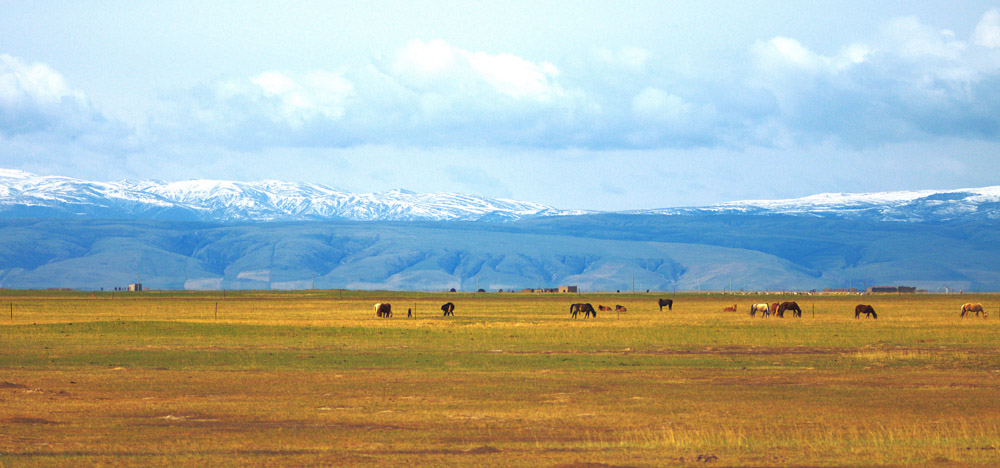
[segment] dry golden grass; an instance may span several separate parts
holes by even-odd
[[[996,466],[1000,461],[1000,322],[995,314],[1000,295],[866,297],[675,295],[675,310],[659,312],[653,295],[410,294],[313,291],[289,293],[198,293],[88,294],[3,291],[0,301],[0,415],[0,466],[680,466],[923,465]],[[806,312],[801,319],[749,318],[749,303],[796,299]],[[569,319],[571,302],[627,306],[626,314],[603,313],[596,319]],[[963,302],[982,302],[993,311],[989,319],[958,319]],[[879,313],[879,320],[852,318],[856,303],[871,303]],[[374,318],[373,302],[392,302],[394,318]],[[443,318],[438,307],[447,300],[457,304],[456,317]],[[736,302],[741,312],[724,314],[721,309]],[[406,308],[416,308],[416,318],[406,319]]]

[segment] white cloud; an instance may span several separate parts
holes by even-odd
[[[759,41],[750,48],[756,67],[765,74],[786,73],[834,73],[846,70],[867,61],[872,53],[869,47],[860,43],[853,43],[843,48],[839,54],[831,56],[824,56],[811,50],[795,39],[784,37],[775,37],[768,41]]]
[[[301,126],[308,120],[318,117],[336,120],[343,116],[346,100],[354,94],[354,87],[352,83],[337,73],[318,71],[307,73],[297,80],[279,72],[269,70],[250,79],[263,95],[276,100],[277,111],[280,118],[294,126]]]
[[[536,63],[510,54],[491,54],[484,52],[472,52],[455,47],[443,40],[423,41],[412,41],[399,53],[391,67],[393,78],[426,91],[432,90],[447,94],[490,91],[517,99],[531,99],[545,102],[561,96],[564,92],[555,81],[559,71],[555,66],[547,62]]]
[[[973,42],[977,45],[990,48],[1000,48],[1000,9],[992,9],[985,14],[977,25],[974,32],[973,38]]]
[[[134,131],[114,119],[108,118],[92,106],[85,94],[71,86],[64,76],[45,63],[31,63],[7,54],[0,54],[0,161],[4,167],[24,169],[38,173],[75,173],[81,168],[95,165],[113,169],[121,163],[123,154],[136,148]]]
[[[57,104],[64,99],[68,99],[84,103],[85,99],[82,93],[71,89],[61,75],[47,65],[42,63],[28,64],[17,58],[6,54],[0,54],[0,102],[4,105],[10,105],[17,100],[28,99],[47,105]]]
[[[885,45],[891,53],[905,60],[917,60],[936,59],[959,60],[967,47],[966,43],[956,39],[954,31],[938,29],[924,23],[915,17],[902,17],[890,20],[882,29]]]
[[[19,134],[46,131],[57,131],[75,135],[86,131],[88,127],[104,119],[93,109],[83,93],[71,88],[63,76],[44,63],[26,63],[20,59],[6,54],[0,54],[0,134]]]
[[[690,112],[691,106],[680,97],[657,88],[650,87],[645,89],[634,97],[632,101],[632,110],[639,118],[653,120],[672,122],[678,122]]]
[[[627,46],[616,50],[605,48],[598,48],[593,51],[593,55],[600,61],[613,66],[634,70],[640,70],[644,68],[651,56],[650,52],[643,48],[631,46]]]
[[[773,144],[783,145],[832,140],[852,146],[862,146],[948,135],[992,139],[1000,138],[1000,116],[990,109],[1000,100],[997,73],[1000,69],[1000,54],[984,53],[958,38],[954,32],[935,28],[911,16],[889,20],[870,44],[854,43],[831,55],[817,53],[795,39],[780,37],[757,43],[751,48],[754,70],[749,84],[773,96],[777,105],[774,113],[753,123],[757,143],[769,144],[767,135],[773,135]],[[980,25],[990,22],[988,13]]]

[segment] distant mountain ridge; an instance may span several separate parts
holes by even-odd
[[[450,193],[416,193],[400,189],[377,193],[357,194],[322,185],[271,180],[244,182],[218,180],[97,182],[58,176],[40,176],[18,170],[0,169],[0,219],[28,218],[131,219],[230,222],[336,220],[361,221],[468,221],[505,222],[549,216],[566,216],[598,213],[593,211],[563,210],[537,203]],[[862,193],[824,193],[795,199],[736,201],[700,207],[685,207],[624,211],[619,214],[642,215],[784,215],[901,222],[933,222],[1000,220],[1000,185],[980,188]]]
[[[248,182],[213,180],[192,180],[175,182],[147,181],[97,182],[59,176],[40,176],[17,170],[0,169],[0,218],[96,218],[207,221],[293,221],[316,220],[391,221],[507,221],[531,217],[574,213],[535,203],[451,193],[418,193],[402,190],[365,194],[356,194],[317,184],[295,183],[271,180]]]
[[[417,194],[401,190],[357,195],[323,186],[272,181],[94,182],[62,177],[42,177],[18,171],[0,170],[0,288],[112,288],[137,280],[154,289],[282,289],[329,288],[413,290],[503,290],[576,284],[584,291],[668,290],[802,290],[903,284],[931,290],[1000,291],[1000,187],[943,191],[893,192],[874,194],[824,194],[792,200],[731,202],[712,206],[613,213],[560,211],[543,205],[454,194]]]
[[[834,217],[880,221],[915,222],[941,222],[963,220],[1000,220],[1000,186],[989,187],[947,190],[900,191],[864,193],[824,193],[800,198],[779,200],[756,200],[736,201],[702,207],[691,207],[628,211],[627,214],[651,214],[672,215],[695,214],[735,214]]]

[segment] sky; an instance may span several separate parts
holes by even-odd
[[[1000,11],[994,1],[591,1],[145,2],[0,0],[0,168],[96,180],[149,179],[281,180],[318,183],[363,194],[400,188],[420,192],[455,192],[531,201],[566,209],[617,210],[703,205],[735,200],[791,198],[826,192],[949,189],[1000,185]]]

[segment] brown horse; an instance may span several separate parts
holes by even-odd
[[[579,303],[575,304],[572,304],[570,309],[572,317],[575,319],[578,313],[584,313],[586,318],[593,314],[594,318],[598,317],[597,316],[597,312],[590,303]]]
[[[451,302],[449,302],[441,306],[441,310],[443,311],[443,316],[454,316],[453,310],[454,312],[455,306],[452,302]]]
[[[611,307],[602,305],[599,305],[598,308],[601,311],[611,311],[612,309]]]
[[[776,315],[777,310],[780,304],[781,303],[776,302],[770,304],[769,310],[772,315]]]
[[[796,302],[782,302],[778,307],[774,314],[778,317],[783,318],[784,312],[789,310],[793,312],[793,317],[801,317],[802,313],[801,309]]]
[[[770,312],[769,304],[765,303],[758,304],[751,304],[750,315],[751,317],[755,317],[756,312],[761,312],[762,318],[768,316]]]
[[[391,306],[389,303],[378,303],[374,305],[375,315],[378,317],[392,317]]]
[[[984,319],[987,317],[987,311],[983,307],[981,303],[967,303],[962,306],[960,317],[965,317],[967,313],[972,313],[974,312],[977,316],[981,313]]]
[[[671,299],[659,299],[658,302],[661,313],[662,311],[662,307],[667,306],[668,310],[672,310],[673,300]]]
[[[729,307],[725,307],[723,310],[723,312],[736,312],[737,308],[737,306],[735,303],[734,305]]]
[[[615,311],[618,312],[627,312],[627,308],[624,306],[620,305],[616,305],[615,307]]]
[[[860,304],[855,307],[855,318],[859,319],[861,314],[865,314],[867,318],[868,317],[875,319],[877,319],[877,315],[874,309],[871,305]]]

